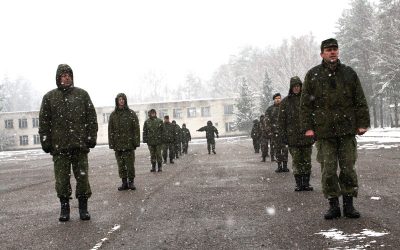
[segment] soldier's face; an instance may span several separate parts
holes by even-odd
[[[60,80],[61,78],[61,85],[64,87],[68,87],[72,85],[72,77],[69,75],[71,74],[65,73],[63,75],[62,73]]]
[[[335,62],[338,60],[339,53],[339,49],[336,47],[330,47],[328,48],[324,48],[323,52],[320,54],[321,56],[325,61],[334,63]]]
[[[278,96],[274,98],[274,104],[277,104],[275,105],[280,104],[281,100],[281,96]]]
[[[301,89],[300,85],[295,85],[292,90],[294,94],[299,94],[301,90]]]
[[[156,113],[155,112],[151,112],[150,111],[149,116],[153,118],[156,117]]]
[[[119,97],[118,100],[118,106],[121,108],[125,106],[125,99],[123,97]]]

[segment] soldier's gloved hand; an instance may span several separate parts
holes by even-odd
[[[88,141],[87,139],[86,144],[89,148],[94,148],[96,145],[96,138],[94,138],[88,137]]]
[[[45,153],[51,153],[53,149],[51,145],[42,145],[42,148]]]

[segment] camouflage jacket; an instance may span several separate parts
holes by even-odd
[[[196,131],[205,131],[206,133],[206,137],[208,140],[215,139],[215,135],[219,136],[218,135],[218,130],[212,125],[209,125],[202,127]]]
[[[191,136],[190,132],[187,128],[183,128],[181,129],[182,131],[182,141],[185,142],[191,141]]]
[[[140,146],[140,130],[139,121],[137,116],[135,112],[128,107],[127,102],[127,97],[123,94],[118,94],[115,100],[116,104],[115,110],[111,114],[109,120],[108,129],[109,147],[116,151],[127,150],[131,150],[135,149]],[[125,100],[125,104],[124,108],[118,108],[118,98],[122,96]]]
[[[370,120],[368,106],[361,85],[360,81],[356,73],[352,68],[338,62],[337,69],[333,72],[323,63],[309,70],[305,77],[300,104],[300,112],[302,131],[313,130],[318,138],[328,138],[352,134],[356,134],[356,128],[366,128],[370,126]]]
[[[254,139],[260,139],[261,135],[260,124],[259,122],[255,122],[253,125],[251,132],[251,138]]]
[[[302,131],[300,123],[300,101],[301,93],[297,94],[292,93],[292,89],[294,84],[291,84],[288,96],[284,98],[280,104],[279,119],[280,136],[283,142],[288,145],[292,147],[309,146],[313,144],[313,138],[306,137],[304,131]]]
[[[98,127],[96,112],[89,95],[85,90],[76,87],[72,84],[69,88],[65,89],[61,88],[60,79],[61,74],[65,72],[69,73],[73,79],[73,74],[72,70],[69,66],[64,64],[59,66],[57,70],[56,79],[57,88],[48,92],[43,97],[39,114],[39,133],[42,147],[44,151],[53,154],[65,153],[78,150],[80,151],[89,152],[89,148],[94,148],[96,144]]]
[[[150,118],[145,121],[143,128],[143,142],[153,146],[162,144],[163,143],[162,139],[163,131],[163,121],[160,119],[156,117],[152,118]]]
[[[175,143],[176,136],[175,127],[171,122],[166,123],[165,121],[163,124],[163,132],[162,139],[163,143]]]
[[[279,110],[279,105],[276,105],[274,104],[269,107],[268,108],[265,113],[265,119],[264,117],[267,133],[270,136],[272,136],[272,134],[279,134],[279,126],[278,122]]]

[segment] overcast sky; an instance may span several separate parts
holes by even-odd
[[[337,21],[344,9],[349,8],[349,0],[278,0],[274,1],[238,0],[145,0],[141,1],[95,0],[68,1],[50,0],[9,0],[0,2],[0,77],[22,77],[29,80],[38,91],[42,94],[55,87],[55,73],[58,63],[68,63],[74,71],[75,86],[82,87],[88,91],[96,105],[113,105],[113,98],[119,92],[127,92],[142,84],[144,76],[151,71],[161,75],[168,84],[175,85],[183,83],[186,74],[192,72],[207,81],[218,66],[229,61],[229,56],[235,54],[242,48],[249,45],[262,48],[279,45],[283,39],[312,33],[318,41],[334,36]]]

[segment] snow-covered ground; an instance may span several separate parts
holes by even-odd
[[[363,149],[370,149],[387,148],[400,147],[400,128],[378,128],[369,130],[366,134],[361,136],[357,136],[358,148]],[[8,151],[0,152],[0,161],[17,160],[24,160],[29,159],[33,160],[46,154],[40,149],[34,149],[32,150]],[[236,137],[225,137],[217,139],[217,143],[234,143],[240,140],[252,140],[246,136],[238,136]],[[202,144],[206,143],[206,139],[194,139],[189,143],[194,144]],[[96,149],[108,148],[108,145],[98,145]],[[146,147],[146,144],[141,143],[141,147]]]

